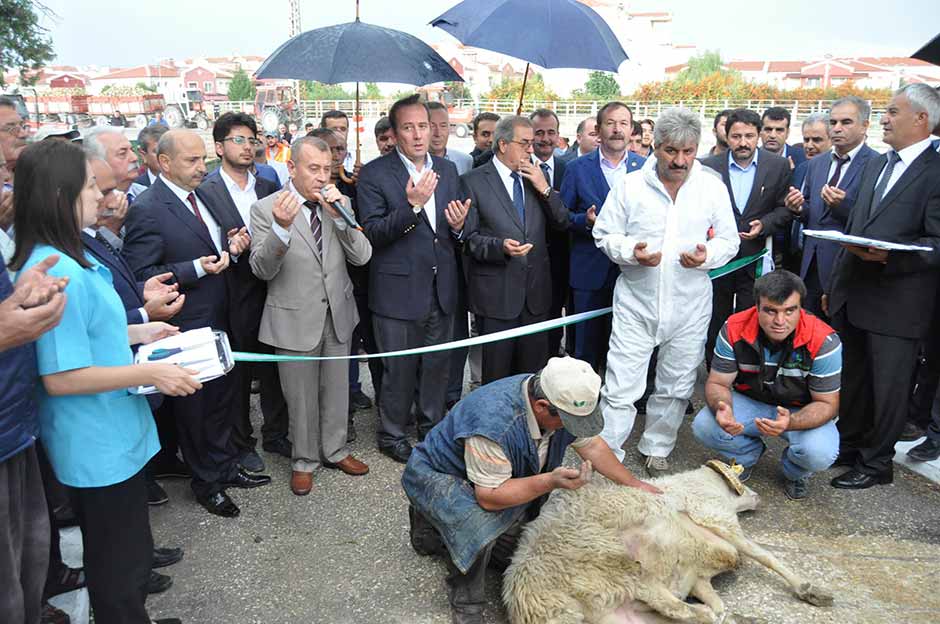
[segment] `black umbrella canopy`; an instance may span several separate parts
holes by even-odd
[[[330,84],[353,82],[386,82],[410,84],[419,86],[443,81],[463,81],[458,73],[433,49],[416,37],[400,31],[357,21],[311,30],[295,36],[283,44],[265,60],[256,73],[258,79],[281,79],[312,80]]]
[[[939,34],[927,43],[911,56],[913,58],[925,61],[936,65],[940,65],[940,34]]]

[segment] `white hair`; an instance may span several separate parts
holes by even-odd
[[[668,144],[678,146],[693,144],[698,144],[701,136],[701,122],[699,116],[688,109],[680,107],[675,107],[665,110],[656,121],[654,132],[654,140],[656,147]]]
[[[88,156],[95,159],[106,160],[107,148],[101,143],[100,136],[107,134],[112,134],[124,137],[124,132],[120,128],[109,126],[95,126],[82,135],[82,147]]]
[[[895,95],[905,95],[915,111],[927,113],[929,130],[932,131],[940,122],[940,94],[934,88],[922,83],[908,84],[895,92]]]
[[[816,112],[809,115],[803,120],[801,128],[805,131],[806,127],[816,124],[822,124],[828,129],[830,119],[828,113]]]

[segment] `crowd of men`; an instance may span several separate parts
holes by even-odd
[[[786,108],[722,110],[714,119],[715,148],[700,157],[701,121],[684,108],[638,122],[627,104],[611,101],[578,124],[576,142],[559,150],[560,122],[553,110],[538,109],[525,116],[476,115],[471,154],[449,148],[448,108],[413,95],[397,101],[374,127],[379,157],[362,165],[347,151],[348,117],[333,110],[303,133],[261,132],[250,115],[226,112],[211,129],[218,169],[206,169],[206,144],[196,132],[151,125],[139,131],[136,152],[120,127],[95,127],[80,138],[101,193],[96,224],[82,233],[86,253],[110,271],[130,324],[163,319],[185,331],[207,326],[227,332],[234,350],[290,356],[333,356],[430,347],[476,334],[514,331],[514,337],[487,343],[479,350],[428,350],[421,355],[368,360],[378,414],[377,449],[406,468],[405,488],[412,505],[412,542],[422,554],[451,554],[451,604],[458,622],[480,622],[483,571],[497,537],[538,511],[536,503],[555,487],[578,487],[591,475],[557,468],[568,443],[612,480],[656,492],[621,466],[637,412],[647,413],[638,448],[650,477],[666,473],[702,362],[709,367],[705,404],[691,427],[699,442],[745,467],[744,481],[774,436],[788,441],[781,465],[784,492],[794,500],[808,496],[807,477],[836,463],[848,469],[830,484],[852,490],[890,482],[897,439],[928,436],[908,454],[918,462],[940,458],[940,324],[934,322],[940,264],[940,139],[940,95],[930,87],[915,84],[897,91],[880,120],[889,152],[881,155],[866,144],[871,106],[853,95],[802,121],[803,145],[787,144],[791,118]],[[235,518],[241,511],[229,492],[270,484],[258,447],[291,459],[290,491],[308,495],[319,467],[361,477],[370,470],[347,446],[357,436],[352,414],[374,401],[362,392],[357,361],[317,360],[241,365],[191,395],[150,400],[162,447],[146,468],[150,505],[168,501],[159,479],[189,478],[196,501],[212,514]],[[43,504],[26,510],[12,503],[12,460],[31,445],[16,405],[34,381],[0,385],[0,501],[22,521],[48,512],[53,547],[41,599],[84,585],[82,573],[65,567],[56,552],[57,530],[70,515],[52,468],[43,469]],[[15,251],[11,236],[17,160],[29,133],[13,102],[0,98],[0,243],[6,264]],[[4,273],[0,322],[0,367],[6,377],[36,333],[17,326],[29,306]],[[468,545],[453,529],[434,475],[446,474],[475,486],[475,498],[449,501],[459,509],[478,502],[489,540]],[[932,249],[898,253],[804,236],[803,230],[825,229]],[[614,314],[545,332],[528,333],[531,324],[610,306]],[[479,413],[457,423],[468,357]],[[4,547],[0,577],[19,587],[26,573]],[[39,613],[22,605],[40,598],[25,591],[0,606],[2,613]],[[511,412],[519,438],[493,435],[502,409]],[[249,417],[250,392],[259,391],[263,425],[256,435]],[[154,549],[154,568],[180,560],[180,549]],[[147,591],[165,590],[170,579],[154,572]],[[552,431],[568,428],[564,442],[551,443]],[[553,480],[516,484],[545,471]],[[156,278],[177,288],[145,289]],[[55,609],[44,605],[45,621],[55,621]],[[42,140],[75,140],[65,132]],[[4,527],[3,541],[22,539]]]

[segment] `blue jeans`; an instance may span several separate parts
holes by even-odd
[[[758,460],[763,449],[761,435],[754,423],[755,418],[776,419],[776,406],[757,401],[732,390],[732,407],[735,419],[744,426],[744,432],[734,437],[719,426],[710,408],[706,406],[697,414],[692,425],[693,434],[699,442],[746,467],[754,465]],[[785,477],[791,480],[801,479],[831,466],[839,453],[839,434],[834,421],[830,421],[814,429],[787,431],[780,435],[790,444],[783,454],[781,465]]]

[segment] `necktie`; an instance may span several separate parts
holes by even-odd
[[[513,195],[512,200],[519,217],[521,224],[525,227],[525,199],[523,187],[521,180],[521,176],[516,172],[512,172],[511,176],[513,179]]]
[[[873,215],[876,211],[886,191],[890,179],[893,173],[894,167],[899,160],[899,156],[897,152],[893,150],[888,153],[888,160],[887,165],[884,170],[881,179],[874,190],[869,216]]]
[[[836,163],[836,167],[833,174],[828,183],[828,186],[836,188],[840,180],[842,168],[850,159],[848,155],[840,157],[834,153],[832,157]]]
[[[197,219],[205,226],[205,222],[198,207],[194,193],[190,192],[187,196],[187,200],[189,203]]]
[[[540,167],[547,183],[551,186],[552,182],[549,167],[546,163],[540,163]]]
[[[118,254],[116,250],[108,241],[105,237],[100,231],[96,231],[95,235],[95,239],[103,245],[110,251],[112,255],[117,256]]]
[[[317,253],[322,255],[322,231],[321,222],[317,212],[317,203],[312,201],[307,201],[303,204],[310,209],[311,213],[310,223],[313,236],[315,243]]]

